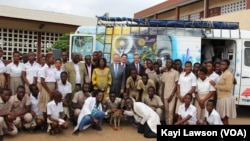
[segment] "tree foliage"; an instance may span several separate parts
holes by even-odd
[[[70,34],[72,33],[66,33],[64,34],[60,37],[53,43],[52,48],[59,49],[63,51],[69,51],[70,41]]]

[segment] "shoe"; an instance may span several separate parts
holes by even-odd
[[[4,135],[0,135],[0,141],[3,141],[4,137]]]
[[[101,126],[97,125],[93,125],[93,127],[92,128],[98,131],[101,131],[102,130]]]

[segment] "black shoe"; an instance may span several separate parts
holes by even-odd
[[[4,137],[4,135],[0,135],[0,141],[3,141]]]

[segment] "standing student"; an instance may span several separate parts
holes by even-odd
[[[213,99],[209,99],[206,104],[205,116],[205,120],[204,125],[223,125],[222,120],[221,122],[221,118],[219,114],[215,108],[215,101]]]
[[[1,90],[0,88],[0,140],[3,140],[4,134],[12,135],[16,135],[18,132],[17,128],[16,127],[13,122],[16,118],[14,114],[11,111],[13,104],[10,100],[11,94],[12,96],[10,89],[6,88],[2,88]]]
[[[31,109],[31,113],[34,119],[33,123],[34,124],[30,126],[34,128],[31,130],[38,129],[36,128],[44,129],[43,124],[44,126],[44,121],[45,123],[43,116],[43,112],[38,109],[38,102],[41,95],[41,94],[38,89],[38,88],[35,84],[31,84],[30,86],[30,90],[31,94],[30,92]]]
[[[174,124],[177,125],[196,125],[197,121],[196,114],[197,114],[197,110],[195,106],[193,104],[192,106],[192,101],[193,97],[191,93],[187,93],[184,97],[184,103],[179,106],[178,111],[178,119],[176,123]]]
[[[42,84],[41,98],[39,100],[39,105],[38,103],[39,110],[43,112],[44,114],[44,119],[47,119],[46,115],[46,107],[48,102],[53,98],[53,93],[51,93],[55,90],[56,86],[55,72],[54,63],[54,59],[53,55],[46,54],[46,63],[42,69],[41,72],[41,86]]]
[[[16,51],[14,51],[13,54],[13,61],[9,64],[8,64],[6,68],[7,68],[7,73],[6,71],[7,77],[7,83],[8,87],[12,90],[12,95],[14,95],[18,86],[21,85],[23,85],[22,76],[22,72],[24,65],[24,64],[20,62],[20,53]]]
[[[6,80],[5,75],[6,71],[6,67],[2,60],[2,57],[4,53],[3,54],[3,50],[0,46],[0,88],[4,88],[6,84]]]
[[[223,61],[222,59],[220,66],[222,73],[219,80],[217,84],[213,81],[210,81],[210,84],[214,86],[216,88],[217,96],[217,101],[216,108],[219,113],[224,125],[228,125],[229,123],[228,119],[231,118],[236,118],[237,115],[236,110],[236,106],[234,97],[232,94],[232,90],[234,79],[234,77],[232,73],[229,68],[230,62],[229,60],[224,59]]]
[[[166,124],[168,125],[172,125],[174,121],[174,109],[176,102],[176,96],[177,88],[179,77],[179,72],[174,69],[173,66],[173,60],[171,59],[167,59],[166,62],[166,66],[165,70],[162,75],[161,79],[162,83],[162,93],[161,98],[163,99],[165,107],[165,114]]]
[[[68,127],[68,123],[63,119],[64,117],[64,113],[62,101],[62,96],[60,92],[56,91],[54,91],[53,94],[53,100],[48,103],[47,106],[47,121],[49,125],[48,128],[48,132],[52,135],[54,135],[56,133],[62,133],[63,131],[63,129],[67,129]]]
[[[199,123],[200,123],[204,122],[205,116],[205,107],[206,103],[209,99],[213,98],[213,95],[215,91],[215,88],[210,84],[209,80],[211,79],[207,78],[207,69],[205,68],[201,68],[198,73],[199,77],[197,81],[197,84],[195,94],[195,105],[197,109],[197,118]]]
[[[36,82],[37,82],[37,86],[39,90],[40,93],[42,90],[41,80],[41,76],[39,75],[41,75],[41,71],[42,69],[41,68],[45,65],[46,61],[46,58],[43,54],[40,59],[40,66],[35,76]]]
[[[66,75],[68,75],[67,72],[63,71],[63,73],[62,71],[60,75],[61,79],[61,80],[57,82],[57,87],[58,91],[62,94],[62,100],[64,112],[67,116],[68,117],[70,117],[69,112],[69,108],[72,108],[70,107],[69,106],[70,99],[72,92],[72,88],[71,84],[67,81],[68,76]]]
[[[61,68],[62,64],[61,59],[56,59],[54,64],[55,68],[55,74],[56,82],[59,82],[61,79],[61,72],[63,72],[63,69]]]
[[[194,94],[196,87],[197,83],[197,79],[195,75],[193,74],[192,69],[192,63],[189,61],[188,60],[185,64],[185,72],[181,73],[179,79],[177,87],[177,95],[178,99],[176,105],[176,112],[178,112],[179,106],[184,103],[184,97],[187,93]]]
[[[25,85],[25,91],[28,95],[30,93],[29,89],[29,85],[31,84],[35,84],[37,83],[35,77],[39,68],[40,68],[40,66],[35,60],[35,53],[33,52],[29,52],[28,55],[28,59],[29,59],[27,63],[25,63],[23,69],[22,74],[22,78]]]

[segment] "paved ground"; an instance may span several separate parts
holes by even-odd
[[[17,136],[13,137],[7,136],[4,141],[48,141],[46,140],[53,141],[77,141],[81,140],[90,141],[101,141],[99,140],[108,141],[154,141],[157,139],[147,139],[142,136],[142,135],[137,133],[135,128],[134,128],[130,125],[128,125],[125,123],[122,124],[123,129],[118,131],[114,131],[107,123],[103,123],[103,131],[96,131],[90,128],[82,132],[80,132],[78,136],[72,136],[71,134],[74,126],[70,126],[70,128],[66,130],[63,134],[59,134],[54,136],[44,133],[34,133],[20,132]],[[238,118],[236,119],[230,119],[230,124],[243,124],[250,125],[250,107],[239,107],[237,108],[238,114]]]

